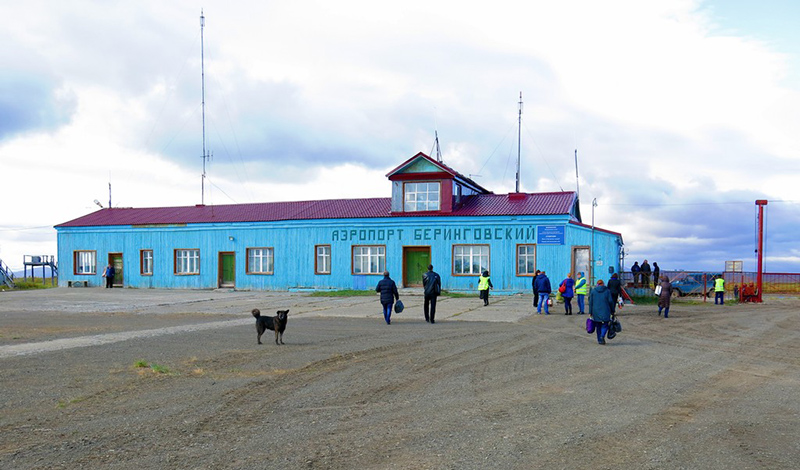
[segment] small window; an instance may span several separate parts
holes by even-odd
[[[386,257],[385,254],[385,246],[381,245],[375,246],[353,246],[352,257],[352,274],[382,274],[385,270]]]
[[[532,244],[521,244],[517,246],[517,276],[532,276],[535,274],[536,264],[536,245]]]
[[[199,269],[200,249],[178,249],[174,251],[174,257],[175,263],[174,270],[175,274],[182,275],[196,275],[200,273]]]
[[[153,250],[140,250],[140,271],[141,275],[153,275]]]
[[[92,274],[96,274],[96,251],[74,251],[74,274],[78,275],[80,274],[85,275]]]
[[[331,245],[317,245],[315,248],[316,253],[315,258],[315,274],[331,274]]]
[[[404,212],[427,211],[436,211],[440,210],[440,182],[422,182],[420,183],[405,183],[404,188]]]
[[[273,248],[247,248],[247,274],[273,274],[274,270],[274,255]]]
[[[452,270],[453,275],[479,275],[485,270],[489,270],[489,245],[453,245]]]

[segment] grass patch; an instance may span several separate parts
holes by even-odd
[[[145,369],[149,368],[153,372],[159,374],[172,374],[172,372],[165,366],[160,365],[155,363],[151,364],[144,360],[137,360],[134,364],[134,368],[141,369]]]
[[[165,366],[164,366],[157,364],[152,364],[151,367],[152,371],[156,373],[163,374],[169,374],[170,370]]]
[[[373,290],[353,290],[350,289],[346,290],[324,291],[318,291],[310,293],[309,296],[314,297],[344,297],[371,296],[375,296],[378,294]]]
[[[43,283],[42,278],[28,278],[28,280],[20,279],[18,278],[14,280],[15,288],[12,290],[24,290],[47,289],[59,286],[58,285],[58,279],[54,278],[55,285],[51,285],[50,278],[45,278]],[[4,286],[4,288],[8,288]]]
[[[149,367],[149,364],[144,360],[138,360],[134,363],[134,367],[137,368],[145,368]]]

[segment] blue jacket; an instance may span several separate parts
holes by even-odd
[[[589,313],[594,321],[601,322],[607,322],[611,321],[611,318],[614,301],[610,291],[605,285],[600,285],[591,290],[589,297]]]
[[[385,277],[377,284],[376,288],[376,292],[380,292],[380,300],[382,304],[389,304],[394,303],[394,299],[399,299],[398,291],[395,282],[387,276],[383,276]]]
[[[565,286],[565,290],[562,294],[562,297],[567,297],[571,298],[574,297],[574,288],[575,282],[572,278],[567,278],[562,282]]]
[[[545,274],[541,274],[536,277],[535,284],[535,291],[540,294],[547,294],[551,293],[551,287],[549,278]]]

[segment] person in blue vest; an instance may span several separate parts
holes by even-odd
[[[542,314],[542,307],[544,304],[544,310],[546,315],[549,315],[549,307],[548,302],[551,291],[551,287],[550,280],[543,269],[536,278],[536,290],[539,296],[539,301],[537,309],[538,314]]]
[[[113,288],[113,282],[115,274],[115,269],[113,265],[109,263],[105,269],[102,275],[106,281],[106,288]]]
[[[724,278],[721,276],[717,276],[715,280],[714,288],[715,292],[715,305],[724,305]]]
[[[631,268],[631,272],[633,277],[633,287],[636,288],[638,287],[640,278],[641,268],[636,260]]]
[[[571,302],[574,295],[574,288],[575,282],[572,278],[571,273],[568,273],[566,278],[562,282],[559,288],[559,292],[561,292],[561,295],[564,300],[565,311],[565,315],[573,315]],[[562,285],[563,287],[563,293],[562,290]]]
[[[493,288],[489,274],[488,270],[484,270],[482,274],[479,278],[478,287],[479,292],[479,296],[484,302],[484,306],[489,306],[489,289]]]
[[[586,278],[584,276],[584,272],[579,272],[576,281],[575,288],[575,292],[578,306],[579,310],[578,314],[580,315],[585,314],[585,297],[589,292],[589,285]]]
[[[438,295],[441,293],[441,283],[440,276],[433,271],[433,266],[429,264],[427,273],[424,273],[422,278],[424,290],[424,314],[426,322],[433,324],[435,323],[435,319],[436,303]]]
[[[589,313],[595,326],[598,344],[606,345],[605,338],[612,320],[612,315],[613,299],[611,293],[605,285],[603,280],[598,280],[597,287],[591,290],[589,298]]]
[[[391,316],[392,310],[395,300],[399,300],[399,295],[395,281],[392,280],[388,271],[384,271],[383,276],[385,277],[376,285],[376,292],[380,292],[380,301],[382,305],[384,318],[387,325],[391,325]]]

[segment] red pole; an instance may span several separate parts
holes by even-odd
[[[768,204],[768,200],[756,200],[755,203],[758,207],[758,245],[757,250],[758,256],[757,269],[756,302],[762,303],[763,277],[763,243],[764,221],[764,207]]]

